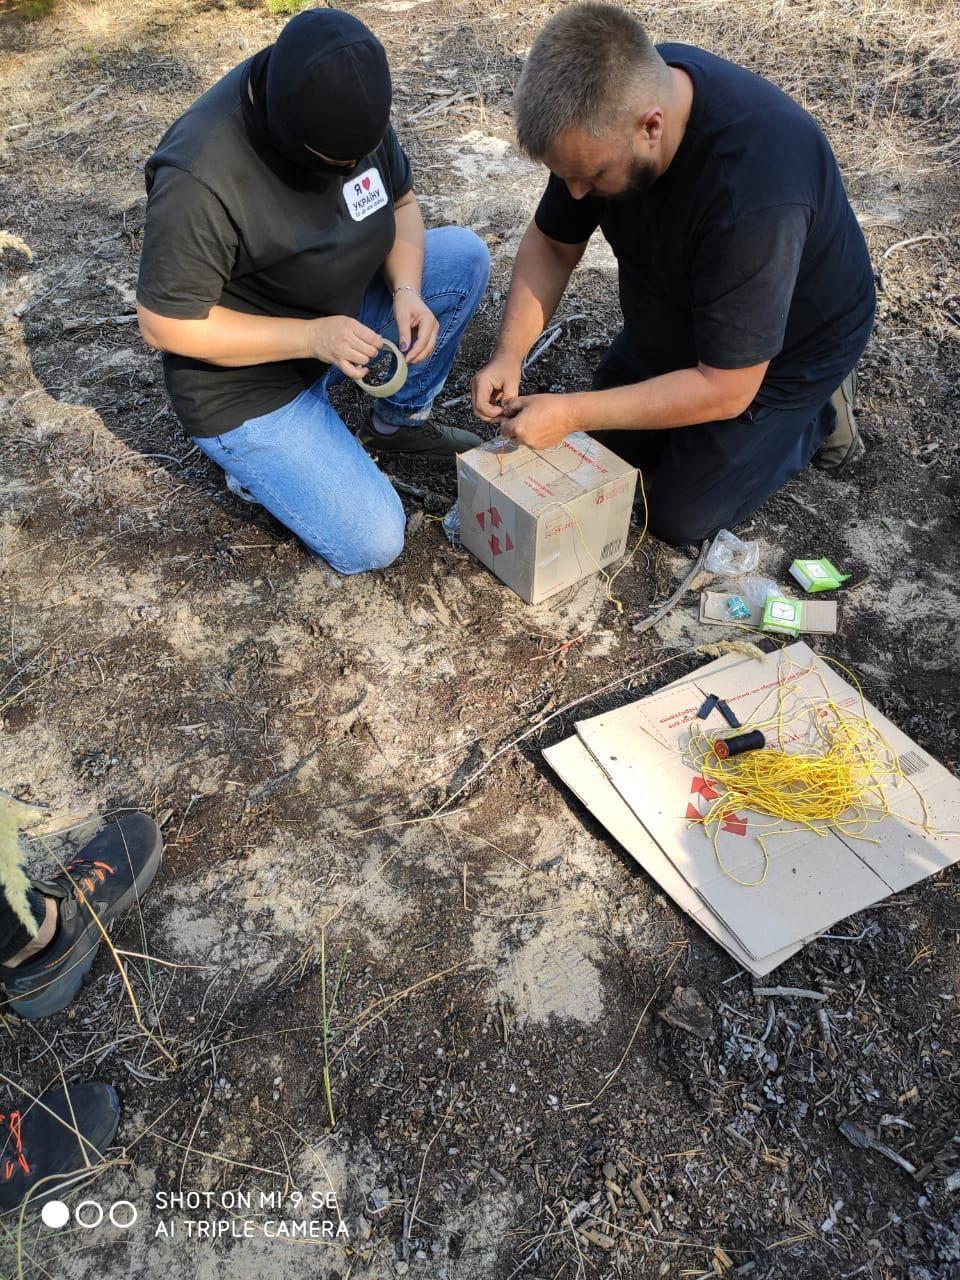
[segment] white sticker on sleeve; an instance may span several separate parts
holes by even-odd
[[[343,190],[344,198],[352,219],[359,222],[386,205],[388,200],[382,179],[377,169],[373,167],[356,177],[345,181]]]

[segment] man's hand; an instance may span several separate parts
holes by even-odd
[[[558,445],[568,434],[582,429],[583,425],[574,411],[569,397],[561,394],[539,394],[530,396],[514,397],[503,403],[501,430],[505,436],[513,438],[533,449],[545,449]]]
[[[310,355],[314,358],[337,367],[351,380],[362,379],[368,372],[369,362],[377,356],[383,345],[383,340],[376,332],[350,316],[332,316],[311,321],[310,338]]]
[[[496,422],[503,414],[503,403],[518,395],[523,362],[516,358],[496,355],[475,374],[472,383],[473,408],[475,415],[483,421]]]
[[[399,336],[399,346],[409,364],[417,364],[427,359],[434,352],[439,332],[439,322],[421,297],[410,289],[405,288],[398,291],[394,299],[393,308]]]

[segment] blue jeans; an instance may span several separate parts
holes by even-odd
[[[330,404],[329,390],[346,377],[339,369],[332,368],[288,404],[215,437],[192,437],[195,444],[315,553],[344,575],[385,567],[399,556],[404,544],[405,516],[398,494]],[[427,230],[421,295],[440,323],[435,350],[427,361],[410,367],[407,382],[395,396],[375,402],[378,415],[385,422],[407,427],[427,422],[433,401],[449,375],[459,342],[484,293],[489,273],[489,255],[485,243],[471,231],[456,226]],[[359,318],[362,323],[398,343],[391,293],[378,276],[366,290]]]

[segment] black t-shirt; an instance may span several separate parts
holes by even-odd
[[[377,150],[364,158],[349,178],[299,170],[253,140],[244,125],[240,94],[246,91],[244,63],[220,80],[172,125],[145,166],[148,198],[137,298],[142,305],[166,318],[205,318],[214,304],[249,314],[306,319],[337,314],[358,316],[364,292],[395,243],[394,203],[412,187],[409,163],[391,127]],[[214,436],[285,405],[316,380],[328,366],[309,359],[229,368],[166,353],[163,358],[166,385],[175,411],[189,435]]]
[[[690,117],[679,148],[664,174],[645,193],[612,200],[591,196],[576,201],[563,181],[552,175],[534,218],[541,232],[559,242],[583,244],[599,225],[618,261],[620,298],[628,344],[644,377],[702,363],[719,368],[744,368],[771,360],[756,401],[766,405],[820,405],[833,393],[863,350],[870,333],[875,305],[874,278],[865,241],[847,197],[832,149],[813,119],[772,84],[744,69],[695,47],[673,43],[658,46],[663,59],[692,77],[694,94]]]

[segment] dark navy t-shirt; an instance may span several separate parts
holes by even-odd
[[[810,115],[763,78],[696,47],[673,43],[657,46],[664,60],[691,76],[694,94],[690,117],[678,150],[664,174],[644,193],[612,200],[591,196],[576,201],[563,181],[552,174],[534,220],[547,237],[568,244],[584,243],[599,225],[618,261],[620,298],[629,352],[635,353],[638,378],[703,364],[727,370],[771,361],[756,399],[762,405],[816,406],[826,401],[861,354],[872,328],[876,290],[867,248],[827,140]]]

